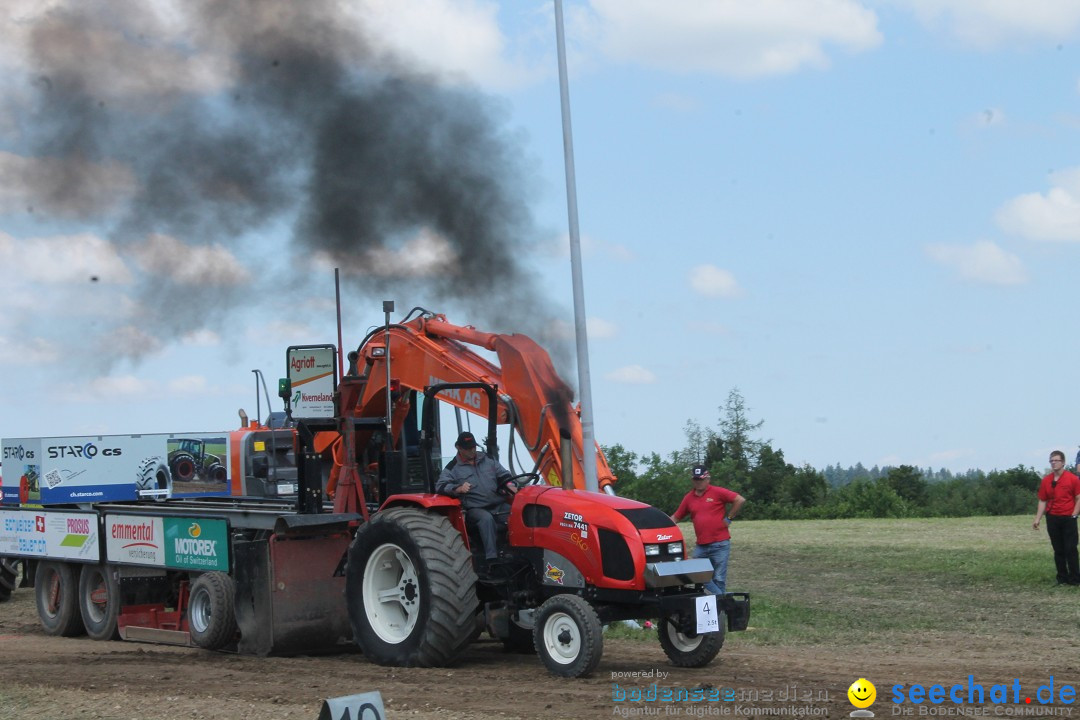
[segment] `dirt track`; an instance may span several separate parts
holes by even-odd
[[[355,654],[319,657],[255,658],[155,645],[47,637],[38,626],[32,590],[19,589],[11,601],[0,605],[0,718],[116,718],[148,720],[159,718],[316,718],[323,699],[373,690],[381,691],[390,718],[492,719],[497,718],[612,718],[618,709],[654,709],[663,716],[665,703],[613,703],[613,682],[622,690],[647,687],[732,688],[737,697],[731,702],[696,703],[697,715],[729,709],[728,717],[748,717],[786,706],[815,709],[812,717],[846,717],[853,708],[846,699],[846,687],[863,675],[878,686],[877,718],[890,717],[892,705],[883,702],[892,683],[959,683],[970,674],[986,685],[1020,679],[1024,688],[1035,688],[1055,673],[1060,682],[1078,683],[1080,659],[1063,661],[1063,648],[1029,647],[1004,648],[992,642],[978,643],[967,633],[929,638],[917,645],[887,648],[753,647],[734,635],[711,667],[683,671],[668,665],[658,643],[608,639],[602,663],[591,679],[561,680],[548,676],[536,656],[505,654],[498,643],[479,641],[455,668],[401,669],[380,667]],[[613,673],[669,672],[667,677],[613,676]],[[686,703],[667,703],[682,717],[694,717]],[[799,693],[798,701],[782,700],[784,691]]]

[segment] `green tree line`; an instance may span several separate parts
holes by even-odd
[[[685,427],[687,446],[665,458],[656,453],[641,456],[618,444],[603,447],[609,464],[618,479],[618,493],[673,513],[690,488],[689,469],[698,462],[709,466],[713,484],[732,489],[748,499],[739,516],[748,519],[799,519],[1005,515],[1033,512],[1040,475],[1032,468],[1019,465],[1008,470],[985,473],[976,469],[958,475],[945,470],[922,469],[907,465],[866,468],[859,464],[845,469],[837,465],[819,471],[808,465],[797,467],[786,461],[782,450],[756,436],[765,421],[751,421],[742,393],[735,387],[721,408],[718,427],[714,430],[689,419]]]

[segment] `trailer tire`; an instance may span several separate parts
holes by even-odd
[[[76,575],[79,571],[77,566],[60,562],[44,561],[38,563],[34,581],[36,603],[39,617],[44,630],[48,635],[69,637],[84,634],[85,630],[77,602],[78,584]]]
[[[393,508],[379,513],[359,529],[349,550],[346,572],[346,596],[354,638],[367,658],[381,665],[424,667],[442,666],[453,662],[473,638],[478,603],[475,586],[477,578],[469,554],[459,533],[445,516],[412,508]]]
[[[188,609],[188,623],[191,639],[198,647],[208,650],[220,650],[234,640],[238,631],[235,609],[235,583],[229,575],[223,572],[214,571],[202,574],[192,583]]]
[[[160,500],[165,499],[172,496],[172,478],[170,470],[160,457],[148,457],[141,462],[137,473],[136,487],[140,490],[167,490],[166,496],[154,496]]]
[[[193,455],[184,451],[173,456],[169,461],[169,467],[173,477],[178,481],[183,482],[191,481],[194,477],[198,466]]]
[[[725,636],[724,623],[720,623],[719,632],[703,633],[691,637],[680,632],[674,620],[669,618],[661,618],[658,631],[661,647],[672,664],[678,667],[695,668],[703,667],[711,662],[719,652],[723,644]]]
[[[112,640],[120,637],[117,622],[121,606],[121,599],[119,586],[113,566],[103,565],[84,565],[79,580],[79,603],[81,616],[87,635],[94,640]]]
[[[559,594],[548,599],[538,609],[533,633],[535,647],[543,663],[551,674],[562,677],[574,678],[587,676],[595,670],[603,654],[603,638],[601,624],[594,608],[584,599],[575,595]]]
[[[0,603],[10,599],[17,585],[18,579],[18,561],[12,558],[6,557],[0,557]]]

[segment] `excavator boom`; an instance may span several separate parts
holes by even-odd
[[[342,406],[342,413],[356,417],[387,417],[386,358],[390,358],[392,390],[398,393],[390,415],[404,415],[401,405],[405,389],[422,392],[426,387],[441,383],[483,383],[498,387],[497,423],[511,425],[532,457],[538,474],[549,484],[584,489],[583,438],[579,409],[573,404],[573,391],[558,375],[547,352],[526,335],[488,333],[448,322],[443,315],[428,313],[371,333],[358,350],[356,369],[366,380],[352,407]],[[487,418],[489,411],[487,394],[478,390],[458,389],[442,391],[439,399],[465,411]],[[615,479],[601,450],[597,448],[597,473],[600,489],[610,493]],[[569,468],[563,468],[563,438],[570,439]],[[498,365],[481,356],[473,347],[496,353]],[[401,426],[395,420],[393,429],[395,443]]]

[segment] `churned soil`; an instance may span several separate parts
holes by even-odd
[[[32,590],[21,588],[0,609],[0,719],[106,718],[147,720],[181,718],[317,718],[323,699],[380,690],[389,718],[457,720],[637,717],[847,717],[853,708],[847,699],[847,687],[861,676],[872,680],[878,689],[877,718],[899,715],[887,700],[892,684],[966,683],[969,675],[985,687],[1018,679],[1027,694],[1056,674],[1058,684],[1078,684],[1080,657],[1040,643],[1004,648],[993,641],[977,642],[967,630],[926,638],[909,645],[888,647],[760,646],[733,634],[713,664],[701,669],[678,669],[668,663],[657,641],[607,638],[600,668],[589,678],[570,680],[550,676],[534,654],[506,654],[499,643],[480,639],[454,667],[431,669],[388,668],[375,665],[356,653],[311,657],[261,658],[158,645],[46,636],[39,627]],[[729,699],[698,702],[634,701],[635,692],[649,694],[654,686],[659,692],[696,689],[701,694],[721,693]],[[1005,707],[987,704],[987,717],[1004,716]]]

